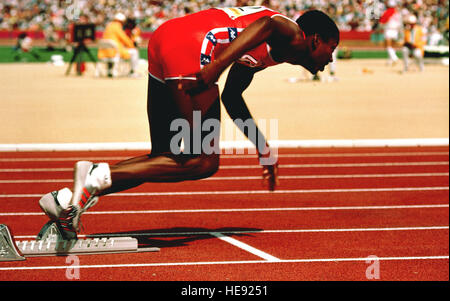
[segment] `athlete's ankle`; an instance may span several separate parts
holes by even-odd
[[[111,178],[111,172],[108,163],[97,163],[92,166],[86,179],[85,187],[90,190],[95,190],[95,194],[110,187],[111,187],[112,183]]]

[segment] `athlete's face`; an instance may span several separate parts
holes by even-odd
[[[327,64],[333,61],[332,54],[336,48],[338,44],[337,40],[332,38],[326,42],[320,38],[317,34],[313,39],[312,43],[313,43],[311,54],[309,61],[305,67],[313,74],[317,73],[319,71],[323,71]]]

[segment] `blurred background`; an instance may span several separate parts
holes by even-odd
[[[372,0],[333,0],[329,1],[317,0],[218,0],[186,1],[176,0],[168,1],[152,0],[148,1],[102,0],[98,1],[82,0],[0,0],[0,45],[15,46],[20,35],[26,34],[32,41],[32,46],[37,46],[36,55],[24,58],[15,56],[18,61],[49,60],[48,53],[39,53],[45,51],[70,51],[73,44],[73,24],[95,24],[95,37],[100,40],[108,23],[112,21],[118,12],[123,13],[128,20],[132,20],[139,31],[138,46],[144,48],[153,31],[166,20],[212,7],[220,7],[254,5],[264,5],[280,12],[295,20],[303,11],[310,9],[319,9],[329,14],[336,22],[342,33],[341,51],[345,51],[342,47],[356,48],[367,47],[371,48],[384,46],[384,28],[386,24],[380,23],[380,19],[389,7],[394,5],[401,17],[401,28],[408,16],[415,15],[418,23],[424,28],[427,45],[448,45],[449,12],[447,0],[398,0],[394,1]],[[14,60],[8,48],[2,48],[0,55],[2,61]],[[400,28],[398,40],[402,39],[402,33]],[[141,55],[144,59],[147,55],[143,50]]]
[[[278,139],[292,140],[305,139],[353,139],[448,138],[449,108],[448,64],[449,50],[449,1],[439,0],[270,0],[258,1],[234,0],[174,1],[76,0],[0,0],[0,119],[2,123],[0,143],[120,142],[149,141],[149,135],[146,111],[147,77],[147,43],[154,30],[167,20],[212,7],[264,5],[295,19],[307,9],[319,9],[329,14],[336,22],[341,32],[341,41],[335,54],[335,62],[323,72],[314,76],[298,67],[285,64],[269,68],[258,74],[244,95],[255,118],[278,120]],[[223,75],[219,84],[223,85]]]

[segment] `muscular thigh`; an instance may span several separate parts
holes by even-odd
[[[149,76],[147,102],[147,110],[149,123],[152,148],[152,154],[166,153],[171,151],[170,146],[171,139],[176,134],[170,128],[171,123],[176,119],[181,117],[180,113],[167,85]]]
[[[178,128],[177,139],[183,139],[184,143],[184,153],[194,155],[205,154],[209,155],[218,151],[218,146],[220,135],[220,105],[218,87],[216,86],[211,87],[207,90],[195,95],[189,96],[184,92],[176,89],[171,82],[172,91],[180,112],[182,112],[184,126],[178,123]],[[212,149],[213,146],[217,148]]]
[[[180,135],[180,129],[176,125],[180,124],[180,119],[185,120],[181,124],[187,124],[190,119],[196,119],[194,123],[197,127],[189,127],[188,131],[188,135],[182,135],[184,144],[189,146],[189,150],[185,148],[185,153],[196,154],[204,153],[203,146],[215,147],[214,151],[218,150],[218,143],[220,136],[220,104],[217,87],[212,87],[210,91],[206,91],[190,98],[183,93],[173,93],[176,89],[151,77],[150,76],[148,88],[148,103],[147,107],[150,130],[152,149],[152,154],[168,153],[175,152],[179,153],[179,148],[181,144]]]

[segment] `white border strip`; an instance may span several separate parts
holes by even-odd
[[[371,259],[370,257],[365,257],[359,258],[319,258],[313,259],[280,259],[279,261],[257,260],[227,261],[219,261],[187,262],[146,263],[136,264],[110,264],[66,266],[68,265],[50,266],[34,266],[22,267],[12,266],[0,267],[0,271],[34,270],[46,270],[84,268],[132,268],[153,267],[186,266],[209,265],[219,265],[242,264],[257,264],[264,263],[268,264],[285,263],[305,263],[328,262],[354,262],[367,261]],[[417,256],[395,257],[377,257],[376,259],[381,261],[416,260],[449,260],[449,255],[440,255],[438,256]]]
[[[274,147],[283,148],[318,147],[385,147],[416,146],[449,146],[449,138],[418,138],[416,139],[370,139],[348,140],[273,140],[268,142]],[[0,144],[0,151],[74,151],[129,150],[134,150],[151,149],[151,142],[109,142],[107,143],[47,143],[25,144]],[[221,149],[234,148],[254,148],[253,144],[247,140],[241,141],[220,141]]]

